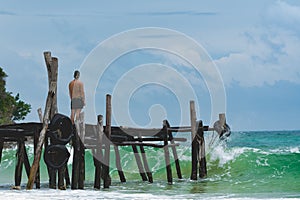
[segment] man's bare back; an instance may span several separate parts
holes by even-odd
[[[69,84],[69,94],[71,101],[71,120],[74,125],[74,121],[75,117],[76,119],[78,118],[82,108],[85,106],[85,99],[84,86],[82,82],[79,79],[80,74],[79,71],[75,71],[74,74],[74,80],[72,80]]]

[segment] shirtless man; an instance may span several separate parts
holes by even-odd
[[[73,124],[75,120],[79,119],[79,115],[84,105],[85,107],[85,98],[84,87],[83,83],[79,80],[80,74],[80,72],[76,70],[74,73],[74,80],[72,80],[69,84],[69,94],[71,101],[71,120]]]

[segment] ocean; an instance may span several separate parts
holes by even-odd
[[[231,134],[227,141],[220,142],[214,139],[213,133],[206,133],[206,152],[208,177],[204,179],[199,179],[196,181],[190,181],[191,161],[191,150],[189,141],[178,147],[178,151],[183,179],[177,179],[174,160],[172,160],[173,185],[167,183],[164,157],[162,149],[157,149],[150,147],[145,148],[150,167],[153,174],[154,183],[143,182],[140,177],[135,161],[134,156],[130,147],[120,147],[123,168],[127,181],[126,183],[121,183],[115,167],[113,147],[111,150],[111,165],[110,174],[112,178],[112,184],[110,188],[97,190],[93,189],[94,171],[94,167],[91,153],[86,150],[86,184],[84,190],[58,190],[48,189],[48,181],[46,167],[43,161],[41,161],[41,189],[34,189],[29,191],[25,189],[27,178],[23,171],[22,186],[21,190],[11,190],[10,188],[14,182],[15,155],[16,149],[3,150],[2,161],[0,165],[0,198],[3,199],[79,199],[300,199],[300,131],[262,131],[236,132]],[[32,147],[27,147],[30,159],[33,159]],[[71,171],[71,159],[68,160],[69,171]]]

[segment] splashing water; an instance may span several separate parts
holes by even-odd
[[[86,150],[86,186],[84,191],[80,191],[67,189],[66,191],[51,190],[47,188],[47,184],[48,180],[46,167],[43,161],[41,161],[41,171],[42,189],[29,191],[25,190],[15,191],[7,190],[14,183],[15,149],[3,151],[2,160],[0,167],[0,195],[5,199],[22,199],[26,198],[35,199],[47,198],[58,199],[71,199],[75,198],[88,199],[103,198],[126,199],[146,199],[150,198],[173,199],[183,198],[196,199],[200,198],[211,199],[247,199],[260,198],[264,199],[289,198],[300,198],[300,150],[300,131],[283,131],[269,132],[233,132],[227,142],[219,142],[210,144],[210,139],[206,138],[207,147],[206,152],[208,178],[195,181],[190,181],[191,164],[191,148],[186,144],[179,146],[178,151],[183,178],[182,180],[177,179],[175,167],[173,158],[171,159],[173,178],[174,176],[174,185],[168,185],[166,179],[166,171],[163,150],[150,147],[145,148],[149,166],[153,173],[154,183],[150,184],[141,180],[135,160],[134,156],[130,147],[120,147],[121,160],[124,172],[127,179],[127,183],[120,183],[117,171],[115,167],[115,160],[113,148],[111,152],[111,169],[110,174],[112,178],[112,185],[109,190],[93,191],[94,169],[92,154]],[[31,163],[33,158],[33,150],[31,146],[27,148]],[[23,189],[27,181],[26,173],[23,172],[22,184]],[[69,170],[71,173],[71,161],[69,161]]]

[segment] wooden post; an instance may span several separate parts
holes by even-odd
[[[85,171],[85,148],[84,144],[85,132],[84,113],[85,112],[81,112],[79,116],[79,136],[80,134],[79,141],[80,148],[79,157],[79,176],[78,185],[78,189],[84,189]]]
[[[17,162],[15,170],[15,187],[13,188],[17,188],[19,187],[21,183],[22,173],[22,169],[24,161],[24,150],[23,146],[25,145],[24,142],[24,138],[20,138],[16,141],[18,142],[17,157]]]
[[[126,182],[126,179],[122,170],[120,155],[119,150],[117,145],[114,145],[115,154],[116,160],[116,165],[120,179],[121,182]]]
[[[109,169],[110,163],[109,165],[110,159],[110,148],[111,124],[111,115],[112,111],[111,102],[111,95],[107,94],[106,97],[106,119],[105,136],[107,136],[103,138],[103,140],[105,147],[104,165],[103,170],[104,188],[109,188],[110,183],[109,174]]]
[[[140,149],[141,153],[144,166],[146,173],[148,177],[149,182],[152,183],[153,183],[152,171],[151,173],[146,156],[145,149],[144,151],[144,146],[140,146]]]
[[[164,149],[163,147],[164,151],[165,159],[167,175],[167,179],[169,184],[172,184],[173,181],[172,176],[172,172],[170,160],[170,156],[168,142],[168,133],[167,124],[165,122],[167,121],[164,121],[163,127],[164,131],[163,130],[164,144]]]
[[[42,123],[43,121],[42,109],[41,108],[37,108],[39,109],[37,110],[40,122]]]
[[[199,166],[199,177],[201,178],[205,178],[207,175],[206,159],[205,150],[204,130],[203,129],[203,122],[200,120],[198,124],[197,135],[199,142],[198,140],[199,150],[198,154]]]
[[[79,151],[80,149],[79,144],[80,140],[75,125],[73,127],[73,136],[72,141],[73,151],[73,155],[72,172],[72,176],[71,189],[78,189],[79,170]]]
[[[48,123],[50,114],[50,111],[54,95],[55,88],[57,87],[57,83],[56,82],[52,82],[48,94],[46,102],[45,110],[43,119],[44,119],[43,123],[43,127],[40,133],[39,139],[37,145],[36,151],[35,152],[34,159],[30,172],[30,174],[27,185],[27,189],[32,189],[38,169],[41,156],[42,148],[42,147],[44,143],[46,132],[48,127]]]
[[[0,164],[2,159],[2,155],[4,140],[3,142],[2,138],[0,138]]]
[[[180,165],[177,152],[176,149],[176,147],[174,145],[175,143],[173,139],[174,139],[173,136],[172,131],[169,131],[170,125],[168,121],[166,120],[165,119],[163,123],[167,126],[168,131],[168,135],[172,146],[171,145],[172,150],[175,163],[177,175],[179,179],[182,179],[182,177]]]
[[[35,153],[34,159],[30,172],[30,176],[28,180],[27,187],[27,189],[31,189],[33,188],[33,184],[39,169],[39,164],[41,155],[42,147],[44,143],[46,132],[48,127],[48,123],[49,121],[57,111],[57,83],[58,63],[58,59],[53,57],[51,57],[51,52],[44,52],[44,56],[46,64],[48,75],[49,90],[48,93],[43,120],[43,128],[40,133],[39,138],[39,139]]]
[[[55,82],[57,83],[58,62],[58,59],[54,57],[51,56],[51,52],[44,52],[44,57],[48,73],[48,79],[49,87],[50,89],[51,82]],[[47,167],[48,171],[49,179],[49,188],[56,189],[56,177],[58,170],[54,169],[50,167]],[[53,100],[51,106],[49,119],[51,119],[57,111],[57,95],[54,95]],[[45,149],[48,145],[48,141],[45,141]],[[54,94],[58,93],[57,92],[57,86],[54,91]],[[59,176],[62,177],[62,175]]]
[[[71,183],[69,174],[68,165],[66,162],[65,169],[65,175],[66,187],[69,187]]]
[[[139,171],[139,172],[141,176],[143,181],[147,181],[148,180],[145,172],[144,169],[142,162],[137,149],[136,145],[131,145],[134,153],[135,158]]]
[[[58,72],[58,60],[56,57],[52,57],[51,54],[51,52],[44,52],[44,57],[46,65],[48,72],[48,79],[49,87],[50,89],[51,82],[57,82]],[[58,110],[57,105],[57,96],[56,94],[53,98],[53,99],[51,107],[50,117],[51,119]],[[54,93],[57,94],[57,88],[55,88]]]
[[[27,176],[28,178],[30,174],[30,164],[27,153],[25,145],[25,141],[24,139],[23,144],[21,147],[23,148],[23,158],[25,169]]]
[[[34,135],[34,152],[36,152],[37,147],[38,143],[40,130],[37,128],[36,129]],[[37,168],[36,176],[35,181],[37,190],[38,189],[40,189],[40,167]],[[30,177],[30,172],[29,175]],[[42,120],[41,122],[43,122]]]
[[[97,144],[96,149],[93,155],[94,164],[95,168],[95,173],[94,188],[99,189],[100,189],[101,185],[102,166],[100,160],[103,159],[102,149],[102,145],[103,127],[103,117],[102,115],[98,115],[97,118],[98,123],[97,130],[97,134],[96,136],[97,140]]]
[[[191,136],[192,146],[192,153],[191,151],[192,157],[192,166],[191,175],[190,179],[193,180],[197,180],[197,162],[198,158],[197,157],[198,151],[198,147],[196,137],[196,114],[194,101],[190,101],[190,112],[191,128],[191,132],[192,138]]]

